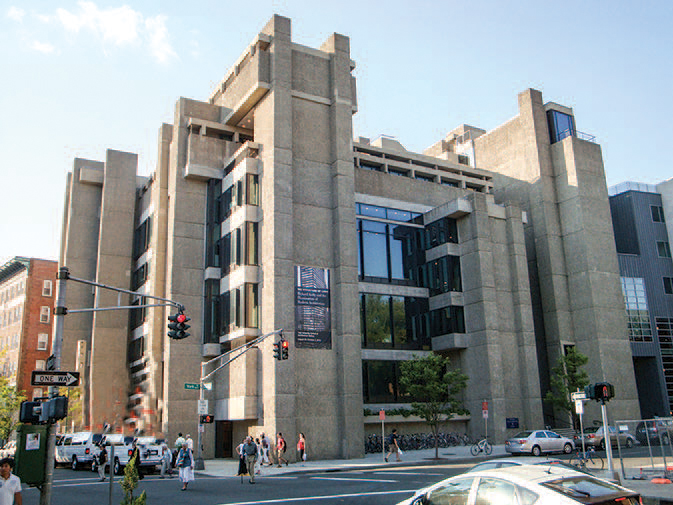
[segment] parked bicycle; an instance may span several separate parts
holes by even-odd
[[[593,447],[588,447],[584,455],[579,447],[575,453],[570,459],[569,463],[581,470],[585,469],[590,471],[601,470],[604,468],[604,459],[598,454],[597,454]]]
[[[483,453],[489,456],[492,452],[492,445],[488,442],[487,438],[484,438],[473,444],[470,450],[472,455],[476,457],[479,453]]]

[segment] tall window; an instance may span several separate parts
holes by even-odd
[[[673,278],[669,277],[663,277],[664,290],[665,294],[673,294]]]
[[[139,327],[146,321],[147,307],[141,307],[143,308],[131,309],[129,312],[129,322],[130,330],[133,330]],[[131,303],[131,305],[146,305],[146,298],[142,297]]]
[[[435,310],[430,312],[430,335],[434,337],[447,334],[458,333],[465,333],[464,311],[463,307],[457,306],[450,306]]]
[[[662,206],[650,205],[651,210],[652,220],[655,222],[665,223],[665,220]]]
[[[35,365],[35,370],[41,371],[46,369],[46,361],[44,360],[36,360]]]
[[[40,312],[40,322],[43,323],[49,323],[50,321],[50,307],[46,306],[42,306]]]
[[[151,218],[149,217],[139,225],[135,230],[133,244],[133,257],[134,261],[144,254],[147,250],[149,246],[151,235]]]
[[[221,242],[220,242],[222,215],[222,203],[223,197],[221,180],[213,180],[211,179],[208,184],[207,193],[206,228],[206,267],[220,267],[220,248]]]
[[[134,271],[132,275],[131,288],[134,291],[141,287],[147,281],[148,275],[148,263],[143,263],[139,268]]]
[[[222,333],[220,305],[221,301],[219,292],[220,288],[219,280],[211,279],[205,281],[204,328],[203,343],[219,343],[219,337]]]
[[[548,110],[547,115],[548,123],[551,143],[557,142],[569,136],[575,136],[575,129],[573,116],[554,110]]]
[[[427,299],[363,293],[360,300],[362,343],[363,348],[425,349],[430,349],[430,342],[427,336],[427,317],[428,304]]]
[[[413,270],[410,255],[413,252],[410,243],[416,230],[407,226],[383,223],[378,221],[358,220],[359,268],[360,278],[373,282],[388,282],[400,284],[413,284],[412,277]]]
[[[655,320],[662,359],[664,371],[664,375],[669,401],[673,404],[673,318],[669,318],[657,317]]]
[[[43,283],[42,296],[47,297],[51,297],[52,295],[52,281],[50,280],[44,280]]]
[[[668,241],[657,241],[657,248],[659,257],[666,258],[671,258],[671,251],[670,246]]]
[[[41,333],[39,334],[38,335],[37,346],[37,350],[47,350],[48,346],[48,339],[49,337],[47,333]]]
[[[652,341],[652,331],[645,289],[644,278],[621,277],[621,281],[628,321],[628,330],[630,341]]]

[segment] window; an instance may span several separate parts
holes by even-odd
[[[461,478],[448,483],[431,491],[423,503],[430,505],[467,505],[471,488],[474,478]]]
[[[142,308],[132,309],[129,312],[129,321],[130,331],[134,330],[142,325],[146,320],[147,311],[147,307],[140,307]],[[139,305],[145,305],[147,302],[147,298],[142,297],[137,299],[131,303],[132,306]]]
[[[254,222],[245,222],[246,229],[246,251],[245,253],[246,259],[245,263],[248,265],[258,265],[258,223]]]
[[[358,223],[359,278],[372,282],[386,282],[400,284],[413,285],[412,272],[411,254],[414,248],[410,246],[419,229],[405,226],[361,219]]]
[[[663,207],[661,206],[659,206],[654,205],[650,206],[651,209],[652,219],[654,222],[665,223],[665,220],[663,211]]]
[[[657,245],[658,253],[659,257],[666,258],[671,258],[671,254],[670,245],[668,241],[657,241]]]
[[[50,321],[50,307],[46,306],[42,306],[40,312],[40,322],[43,323],[49,323]]]
[[[221,324],[221,315],[220,308],[221,298],[219,292],[219,280],[211,279],[205,281],[205,298],[204,307],[205,311],[204,318],[204,330],[203,343],[218,343],[220,334],[222,333]]]
[[[246,174],[246,203],[249,205],[260,205],[260,192],[258,179],[258,175],[254,174]]]
[[[43,283],[42,296],[47,297],[51,297],[52,295],[52,281],[50,280],[44,280]]]
[[[139,227],[135,229],[133,244],[133,257],[134,261],[141,257],[147,250],[149,246],[151,235],[151,219],[148,217]]]
[[[479,482],[475,503],[479,505],[518,505],[519,503],[517,496],[517,486],[509,482],[503,480],[491,478],[482,478]]]
[[[48,346],[48,341],[49,337],[47,333],[43,333],[38,334],[37,350],[47,350]]]
[[[131,289],[134,291],[141,287],[147,281],[148,275],[148,265],[149,264],[145,263],[140,267],[132,273]]]
[[[42,392],[42,388],[34,388],[33,391],[33,400],[40,398],[43,396]]]
[[[653,339],[644,281],[643,278],[622,277],[621,279],[628,321],[628,330],[630,341],[642,341],[651,342]]]
[[[575,136],[574,120],[572,116],[555,110],[547,110],[547,116],[551,143],[557,142],[569,136]]]
[[[430,311],[430,335],[434,337],[447,334],[458,333],[465,333],[464,311],[463,307],[457,306],[451,306],[436,310]]]
[[[664,290],[665,294],[673,294],[673,278],[671,277],[663,277]]]
[[[35,365],[35,370],[41,371],[46,369],[46,361],[44,360],[36,360]]]
[[[427,336],[427,318],[428,304],[427,299],[397,296],[363,293],[360,300],[362,341],[362,348],[426,349],[430,349],[430,342]]]

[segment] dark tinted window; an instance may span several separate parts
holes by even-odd
[[[429,492],[424,503],[428,505],[465,505],[468,501],[470,491],[474,478],[460,478],[444,484]]]

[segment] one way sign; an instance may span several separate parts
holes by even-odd
[[[79,386],[79,372],[53,371],[32,371],[31,381],[31,385],[38,386]]]

